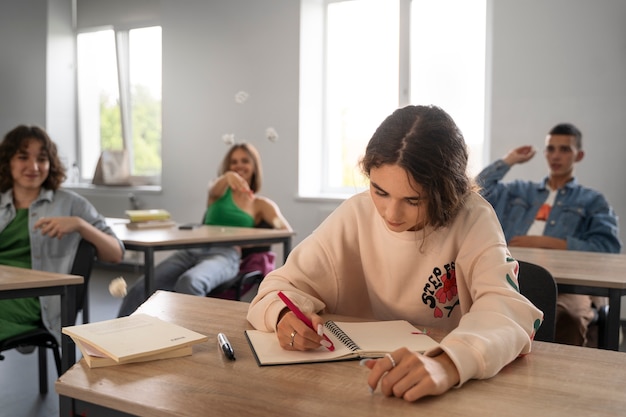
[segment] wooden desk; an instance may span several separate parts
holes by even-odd
[[[605,253],[531,248],[509,247],[512,255],[517,259],[533,263],[544,267],[552,274],[558,285],[559,292],[609,297],[609,314],[607,325],[609,349],[619,350],[619,334],[621,310],[621,297],[626,295],[626,254],[611,254]]]
[[[61,327],[75,324],[75,318],[73,313],[76,309],[76,285],[83,284],[83,277],[79,276],[46,272],[0,265],[0,299],[32,297],[51,295],[61,295]],[[76,362],[76,356],[75,345],[70,337],[62,335],[61,345],[62,351],[62,372],[66,371],[72,365]]]
[[[356,416],[461,416],[465,417],[490,415],[551,416],[563,415],[600,416],[625,415],[626,397],[623,392],[626,381],[626,353],[538,342],[534,342],[532,353],[516,360],[492,379],[471,381],[460,389],[453,389],[444,395],[409,403],[400,399],[384,397],[378,389],[372,396],[366,384],[367,369],[360,366],[358,361],[261,367],[257,365],[243,332],[249,325],[246,320],[247,303],[158,291],[138,310],[184,326],[209,336],[209,342],[196,345],[192,356],[167,360],[90,369],[82,359],[56,382],[56,390],[61,396],[61,416],[69,416],[73,401],[69,397],[133,415],[156,417],[171,416],[316,416],[325,417],[341,415]],[[236,361],[226,360],[216,341],[217,332],[226,332],[235,351]],[[440,340],[441,335],[436,333],[432,336]]]
[[[126,249],[144,252],[144,269],[146,298],[154,292],[153,281],[155,262],[154,255],[156,251],[165,250],[175,250],[204,247],[215,244],[230,245],[258,245],[282,243],[284,259],[286,258],[291,249],[291,243],[294,232],[285,230],[254,228],[247,228],[212,226],[202,226],[189,230],[181,230],[176,227],[132,230],[126,227],[127,220],[110,218],[106,221],[112,228],[119,239],[123,241]]]

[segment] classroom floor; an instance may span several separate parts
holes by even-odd
[[[58,397],[54,390],[54,382],[56,378],[56,370],[50,353],[48,359],[49,393],[45,396],[40,396],[38,390],[38,370],[36,353],[25,355],[13,350],[4,353],[5,360],[0,362],[0,417],[55,417],[59,415],[58,404]],[[109,295],[108,286],[110,280],[121,274],[108,270],[95,270],[90,281],[91,322],[115,318],[121,301]],[[122,274],[130,284],[136,278],[136,274],[126,272]],[[626,340],[619,349],[626,353]],[[253,294],[249,293],[246,297],[247,302]],[[626,335],[626,324],[622,323],[624,330]]]

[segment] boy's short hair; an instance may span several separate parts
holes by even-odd
[[[582,149],[582,133],[577,127],[570,123],[560,123],[555,126],[549,131],[549,135],[567,135],[574,136],[576,146],[579,150]]]

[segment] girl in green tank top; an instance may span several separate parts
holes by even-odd
[[[238,207],[233,200],[231,187],[227,189],[223,196],[221,197],[208,207],[204,219],[204,224],[209,225],[213,225],[239,227],[255,227],[255,219],[249,214]]]
[[[290,229],[289,225],[280,212],[277,205],[270,200],[256,194],[260,190],[262,172],[258,153],[252,145],[244,143],[232,146],[223,159],[218,171],[219,176],[211,185],[203,223],[207,225],[238,227],[255,227],[262,223],[270,224],[275,228]],[[205,296],[218,286],[236,276],[240,269],[241,255],[241,247],[212,245],[201,248],[180,250],[171,255],[157,266],[153,280],[154,288],[201,296]],[[145,301],[145,286],[144,277],[140,277],[131,287],[121,305],[118,315],[125,316],[130,314]]]

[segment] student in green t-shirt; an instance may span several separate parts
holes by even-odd
[[[52,272],[69,273],[80,241],[84,239],[95,245],[98,257],[104,261],[116,263],[121,261],[124,250],[123,245],[106,224],[103,216],[83,197],[73,192],[59,188],[66,177],[65,170],[58,156],[56,146],[41,127],[20,125],[7,133],[0,145],[0,264]],[[44,297],[0,300],[0,339],[4,339],[43,325],[60,339],[60,296],[46,296]]]

